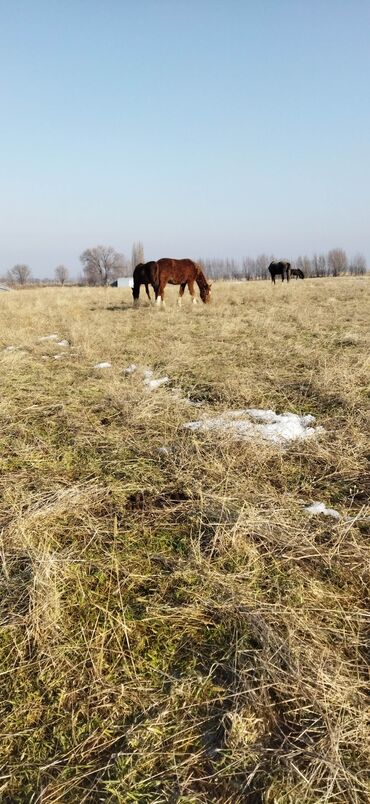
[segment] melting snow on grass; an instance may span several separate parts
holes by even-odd
[[[104,369],[112,367],[110,362],[101,362],[94,365],[95,370],[96,369]]]
[[[58,341],[56,345],[60,347],[67,347],[69,346],[69,342],[65,339],[61,339],[63,340]]]
[[[127,376],[131,375],[137,371],[139,371],[142,373],[143,379],[144,384],[148,390],[155,390],[164,385],[170,382],[169,376],[165,376],[155,379],[154,376],[154,372],[150,369],[143,369],[139,367],[135,364],[131,364],[122,371]]]
[[[328,508],[326,506],[323,502],[316,502],[304,508],[305,511],[311,515],[315,515],[322,514],[326,516],[330,516],[336,519],[340,519],[340,513],[334,509]]]
[[[323,427],[315,426],[315,417],[311,415],[300,416],[293,413],[278,414],[271,410],[257,409],[251,409],[229,411],[218,417],[204,419],[186,423],[184,428],[194,431],[220,431],[229,433],[239,439],[248,439],[256,437],[278,444],[284,444],[292,441],[310,438],[324,432]]]
[[[40,342],[51,341],[58,341],[60,336],[57,334],[50,334],[52,335],[43,336],[38,338],[39,343]]]
[[[144,385],[150,390],[155,390],[162,386],[170,382],[168,375],[157,379],[153,378],[153,370],[144,370]]]

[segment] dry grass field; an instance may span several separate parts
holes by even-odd
[[[68,288],[17,291],[0,295],[1,419],[0,666],[1,684],[0,801],[78,804],[98,801],[149,804],[277,804],[370,802],[369,659],[369,564],[368,385],[370,278],[345,278],[285,283],[214,283],[212,305],[192,307],[187,291],[181,311],[176,306],[176,290],[167,289],[165,311],[143,304],[133,310],[129,290]],[[238,440],[229,432],[184,430],[184,423],[247,407],[314,415],[325,431],[313,438],[281,445],[257,438]],[[144,384],[141,367],[171,380],[154,391]],[[309,515],[304,508],[319,500],[341,516]],[[69,345],[39,339],[52,333]],[[140,369],[125,375],[124,371],[132,362]],[[110,368],[93,368],[100,361],[112,363]]]

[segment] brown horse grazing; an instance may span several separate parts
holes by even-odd
[[[297,280],[299,278],[304,279],[304,274],[302,270],[297,268],[292,268],[290,272],[291,274],[291,276],[295,276]]]
[[[283,283],[285,276],[288,283],[289,282],[291,270],[291,266],[290,262],[286,261],[274,261],[270,263],[270,264],[268,269],[270,273],[273,284],[275,284],[275,279],[276,275],[281,275]]]
[[[156,262],[156,287],[155,289],[157,304],[164,304],[164,289],[167,284],[180,285],[178,304],[181,305],[182,298],[187,284],[193,303],[196,303],[194,284],[196,282],[199,288],[201,300],[205,303],[210,303],[211,284],[208,282],[199,265],[189,259],[180,259],[162,258]]]
[[[156,264],[153,260],[147,263],[139,263],[135,268],[133,272],[133,280],[134,282],[132,291],[134,303],[137,303],[139,299],[141,285],[145,285],[146,294],[151,302],[149,290],[149,285],[151,285],[155,291],[155,276]]]

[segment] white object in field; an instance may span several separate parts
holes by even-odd
[[[158,448],[158,454],[164,457],[168,457],[170,453],[170,451],[167,447],[163,446]]]
[[[137,368],[136,364],[131,364],[123,370],[123,373],[127,375],[130,375],[134,373],[137,369]]]
[[[163,385],[168,383],[169,381],[169,377],[165,376],[164,377],[156,379],[152,379],[148,378],[144,379],[144,383],[149,390],[155,390],[162,386]]]
[[[102,369],[109,368],[111,367],[111,363],[109,362],[101,362],[94,365],[95,370],[96,369]]]
[[[69,346],[69,342],[65,339],[60,340],[62,341],[58,341],[56,345],[60,347],[67,347]]]
[[[43,336],[38,338],[39,343],[40,342],[49,341],[58,341],[60,336],[57,334],[50,334],[52,335]]]
[[[324,432],[324,428],[315,426],[315,417],[309,414],[304,416],[292,413],[278,414],[271,410],[257,409],[251,409],[228,411],[222,416],[185,423],[184,428],[192,430],[210,431],[214,430],[227,432],[239,439],[249,439],[258,436],[265,440],[278,444],[283,444],[296,440],[309,438]]]
[[[118,278],[111,283],[111,287],[128,288],[133,288],[134,283],[133,278],[132,276],[128,277],[122,277]]]
[[[312,515],[322,514],[326,516],[330,516],[336,519],[341,518],[339,512],[334,509],[328,508],[326,506],[323,502],[316,502],[304,508],[306,512]]]

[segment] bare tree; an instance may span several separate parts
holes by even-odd
[[[92,285],[107,285],[119,276],[123,276],[127,266],[127,264],[123,255],[117,252],[112,247],[98,246],[94,248],[86,249],[80,257],[83,267],[83,271],[87,284]]]
[[[62,285],[64,285],[67,280],[68,282],[68,269],[63,265],[58,265],[55,270],[55,277],[57,281],[58,282]]]
[[[23,264],[18,264],[8,271],[7,277],[8,283],[24,285],[31,281],[32,274],[30,269],[27,265]]]
[[[256,265],[255,260],[249,257],[244,257],[242,263],[242,273],[247,281],[255,279],[256,273]]]
[[[131,271],[133,272],[134,268],[140,263],[145,263],[144,252],[144,247],[142,241],[138,241],[133,243],[132,249],[131,264]]]
[[[311,261],[308,256],[299,256],[295,262],[295,267],[299,269],[304,273],[305,277],[309,277],[313,275],[313,266]]]
[[[324,254],[319,254],[318,256],[315,252],[312,259],[312,275],[315,277],[321,277],[327,275],[327,263],[326,258]]]
[[[345,273],[348,269],[348,262],[346,252],[342,249],[336,248],[329,251],[327,257],[327,261],[329,272],[335,277]]]
[[[362,275],[366,274],[367,270],[366,260],[363,254],[357,253],[352,259],[349,266],[349,270],[352,275]]]
[[[269,258],[266,254],[258,255],[255,261],[256,269],[256,279],[268,279],[268,267],[273,258],[274,257]]]

